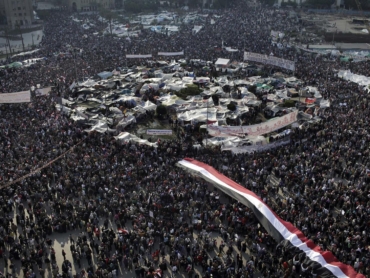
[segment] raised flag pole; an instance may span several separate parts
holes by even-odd
[[[207,111],[206,109],[207,113],[206,128],[206,146],[207,148],[208,138],[208,98],[206,104],[207,102]]]

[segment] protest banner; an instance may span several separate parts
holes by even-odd
[[[248,153],[259,152],[268,150],[282,146],[290,143],[290,137],[287,137],[283,139],[269,144],[263,145],[241,146],[243,147],[224,147],[223,146],[222,151],[230,151],[236,154],[244,153]]]
[[[147,131],[147,135],[172,135],[172,130],[166,130],[162,129],[164,130],[158,129],[148,129]]]
[[[150,54],[143,55],[139,54],[128,54],[127,53],[126,58],[130,59],[131,58],[150,58],[153,56]]]
[[[31,96],[30,91],[20,91],[22,92],[10,93],[0,94],[0,103],[22,103],[31,102]]]
[[[263,54],[248,52],[244,52],[244,60],[256,62],[260,63],[265,64],[273,65],[279,67],[294,71],[295,69],[295,62],[293,61],[283,59],[272,56],[270,56]]]
[[[41,88],[36,89],[35,94],[35,96],[42,96],[49,95],[50,91],[51,91],[51,87],[46,87],[48,88],[44,88],[40,89]]]
[[[158,52],[158,55],[161,56],[180,56],[184,55],[184,51],[180,51],[182,52]]]
[[[218,126],[208,125],[208,131],[209,135],[216,137],[226,137],[240,135],[245,134],[249,136],[258,136],[269,133],[289,125],[297,121],[298,110],[294,111],[281,117],[277,117],[265,122],[259,124],[247,126]]]

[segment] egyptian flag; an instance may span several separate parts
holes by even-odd
[[[305,101],[306,104],[311,104],[315,103],[316,99],[317,98],[306,98]]]
[[[231,197],[250,208],[268,233],[280,244],[288,244],[294,253],[299,253],[306,258],[305,264],[311,266],[320,277],[330,277],[334,276],[342,278],[365,278],[365,276],[356,272],[352,267],[340,262],[330,251],[324,251],[312,241],[305,237],[303,233],[290,223],[283,220],[262,201],[256,194],[226,177],[210,166],[206,164],[190,158],[186,158],[178,162],[178,166],[193,174],[202,178],[214,184],[219,189]]]

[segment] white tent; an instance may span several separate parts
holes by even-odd
[[[147,140],[141,139],[138,137],[134,135],[127,132],[121,132],[119,135],[114,137],[116,140],[120,140],[126,142],[132,142],[140,144],[143,144],[155,147],[159,146],[156,144],[158,143],[151,143]]]
[[[83,130],[86,132],[90,132],[95,131],[100,133],[109,132],[115,132],[115,130],[109,128],[107,122],[99,120],[97,120],[95,125],[94,125],[89,129]]]
[[[217,113],[217,109],[215,108],[203,108],[195,110],[189,111],[188,111],[181,113],[178,114],[177,117],[179,120],[186,121],[193,121],[204,122],[208,120],[209,121],[217,121],[216,115]],[[207,116],[208,113],[208,118]]]
[[[215,64],[217,66],[221,66],[223,67],[228,66],[228,65],[230,61],[230,59],[218,58]]]
[[[186,101],[174,95],[165,95],[157,99],[159,100],[157,101],[166,106],[176,106],[186,105],[190,104]]]
[[[194,26],[193,31],[192,29],[193,34],[195,34],[199,32],[203,27],[204,26]]]
[[[142,108],[148,111],[152,111],[156,109],[157,105],[156,105],[150,101],[149,100],[139,105],[142,107]]]
[[[123,118],[117,125],[117,127],[124,128],[130,124],[132,123],[136,123],[136,118],[132,115],[128,115],[128,116]]]
[[[114,75],[113,74],[112,72],[104,71],[105,72],[101,72],[97,74],[101,79],[106,79]]]

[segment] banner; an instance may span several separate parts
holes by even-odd
[[[270,56],[263,54],[248,52],[244,52],[244,60],[252,61],[260,63],[265,64],[273,65],[279,67],[294,71],[295,69],[295,62],[293,61],[283,59],[272,56]]]
[[[234,49],[230,47],[225,47],[225,50],[229,52],[238,52],[239,50],[238,49]]]
[[[69,90],[73,91],[72,90],[76,87],[76,82],[75,81],[69,86]]]
[[[148,135],[172,135],[172,130],[166,130],[162,129],[164,130],[158,129],[148,129],[147,132]]]
[[[158,55],[161,56],[179,56],[184,55],[184,51],[180,51],[182,52],[158,52]]]
[[[304,262],[317,271],[320,277],[329,277],[333,276],[343,278],[365,278],[365,276],[356,272],[352,267],[341,262],[329,251],[323,250],[311,240],[305,237],[303,233],[291,223],[283,220],[253,192],[225,176],[212,167],[199,161],[190,158],[186,158],[178,162],[178,166],[187,171],[213,184],[218,189],[237,201],[250,208],[260,223],[266,230],[277,242],[286,241],[293,246],[295,250],[305,254],[309,260]]]
[[[0,103],[20,103],[31,102],[31,96],[30,91],[23,91],[21,92],[11,93],[1,94],[0,92]]]
[[[42,96],[49,95],[50,91],[51,91],[51,87],[47,87],[47,88],[40,89],[36,89],[35,94],[35,96]]]
[[[268,150],[282,146],[286,145],[290,143],[290,137],[286,137],[286,138],[274,142],[269,144],[263,145],[257,145],[238,147],[227,147],[220,149],[223,151],[230,151],[236,154],[244,153],[248,153],[259,152]]]
[[[277,117],[265,122],[259,124],[247,126],[214,126],[208,125],[208,131],[209,135],[217,137],[223,137],[234,136],[237,134],[242,135],[240,134],[245,134],[249,136],[258,136],[269,133],[289,125],[297,121],[298,110],[295,111],[281,117]]]
[[[153,56],[150,54],[145,55],[137,54],[138,55],[134,54],[130,54],[126,55],[126,58],[130,59],[131,58],[150,58]]]

